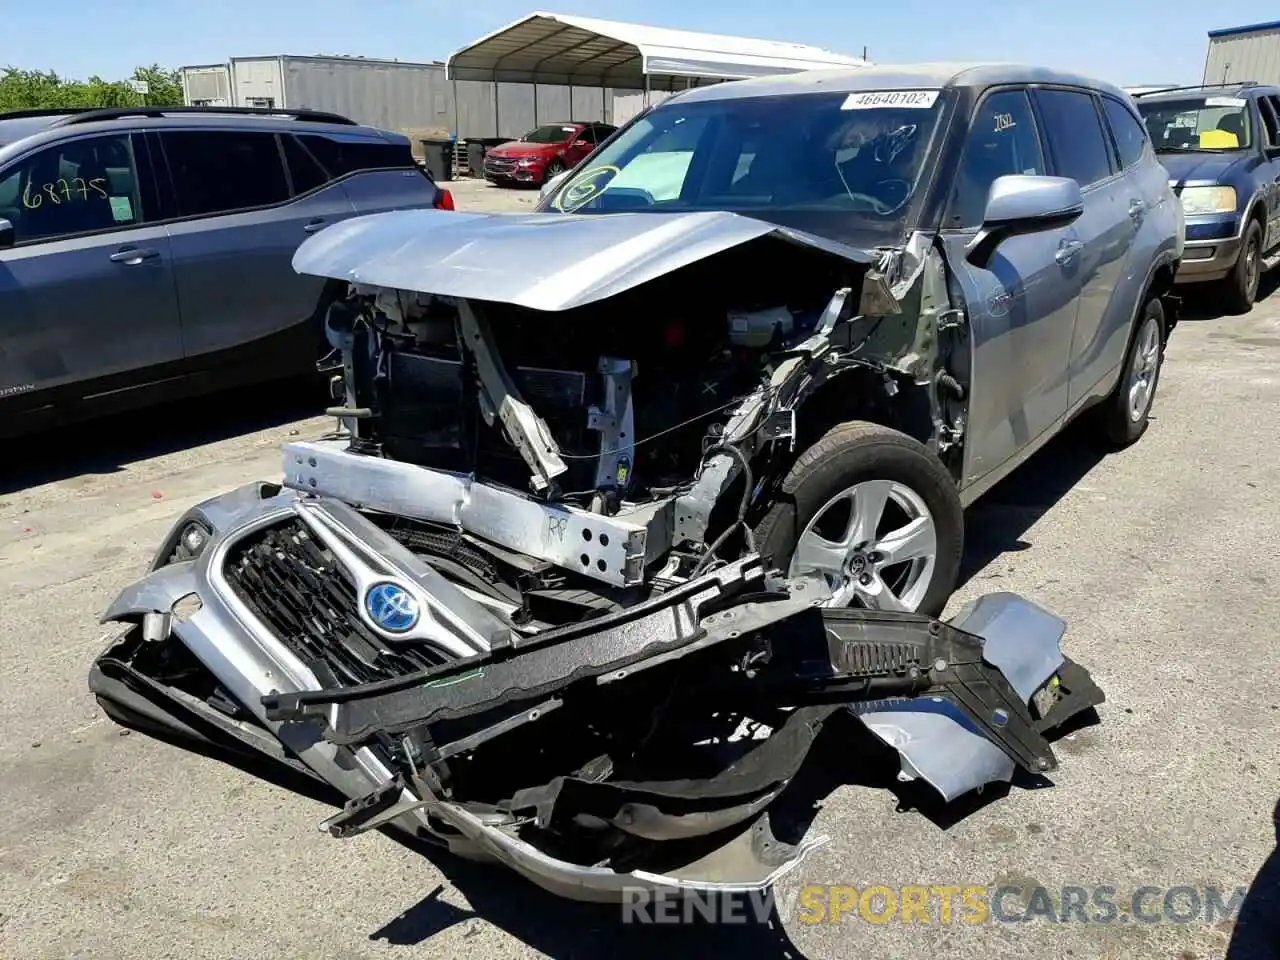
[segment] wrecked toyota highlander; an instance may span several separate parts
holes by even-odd
[[[1181,251],[1180,212],[1124,93],[1108,85],[1033,68],[982,66],[834,71],[725,84],[683,92],[636,118],[542,196],[536,213],[503,215],[406,211],[349,219],[304,242],[293,265],[341,288],[324,321],[336,357],[332,436],[285,444],[283,483],[255,483],[192,508],[174,526],[145,577],[119,595],[103,618],[124,628],[91,669],[90,686],[109,714],[123,724],[284,765],[333,786],[349,800],[324,826],[337,837],[385,827],[436,841],[462,855],[495,860],[565,897],[607,900],[630,888],[715,891],[767,888],[819,840],[779,830],[771,815],[819,737],[868,736],[897,751],[900,779],[924,781],[949,801],[993,781],[1054,770],[1053,731],[1104,698],[1087,672],[1061,653],[1062,620],[1015,594],[988,594],[942,622],[963,552],[963,508],[1082,412],[1117,446],[1143,434],[1174,312],[1168,293]]]

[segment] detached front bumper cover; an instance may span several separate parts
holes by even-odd
[[[853,610],[815,610],[807,597],[797,594],[785,601],[745,601],[740,607],[706,618],[699,628],[681,631],[680,596],[669,595],[652,604],[543,637],[533,649],[446,665],[396,682],[263,697],[270,719],[321,721],[325,740],[352,747],[384,735],[412,732],[425,736],[432,765],[477,747],[606,687],[640,683],[646,669],[701,654],[769,625],[786,630],[759,666],[722,685],[752,702],[783,710],[840,699],[880,738],[903,753],[904,771],[915,770],[950,800],[991,780],[1011,778],[1015,764],[1035,773],[1053,770],[1058,764],[1044,733],[1106,699],[1085,671],[1060,653],[1061,621],[1016,594],[987,594],[961,618],[962,627],[981,617],[987,636],[914,614]],[[429,737],[435,724],[489,714],[487,722],[462,740],[437,742]],[[1052,704],[1044,716],[1032,715],[1031,699],[1051,684]],[[796,582],[792,590],[821,589],[816,583]]]
[[[277,639],[254,630],[222,593],[218,571],[227,543],[282,516],[350,511],[343,504],[263,490],[239,492],[198,513],[212,535],[198,558],[163,564],[121,595],[107,616],[131,626],[94,665],[89,684],[114,719],[141,728],[224,745],[319,778],[350,799],[323,827],[339,838],[386,826],[433,838],[462,855],[500,862],[547,889],[574,899],[617,900],[629,890],[723,892],[765,889],[791,870],[823,839],[784,829],[782,801],[821,738],[855,737],[860,724],[899,753],[902,779],[923,779],[948,801],[1021,769],[1042,775],[1058,765],[1046,734],[1104,698],[1086,672],[1061,654],[1062,621],[1013,593],[985,595],[948,623],[906,613],[826,609],[827,587],[820,578],[779,579],[758,556],[743,558],[629,608],[533,636],[512,635],[486,652],[378,682],[347,686],[323,682],[309,664],[280,658]],[[189,662],[202,665],[209,682],[193,692]],[[193,593],[202,601],[197,612],[174,613]],[[368,546],[386,558],[389,547],[370,540]],[[418,570],[419,586],[439,574]]]
[[[821,840],[812,838],[789,847],[770,832],[768,807],[793,780],[832,715],[845,708],[901,756],[901,779],[923,779],[949,801],[992,781],[1010,781],[1017,767],[1041,775],[1058,766],[1045,734],[1105,698],[1085,672],[1061,654],[1062,621],[1015,594],[986,595],[952,624],[910,614],[822,609],[826,588],[818,581],[791,581],[784,596],[748,590],[763,575],[757,561],[725,568],[710,582],[696,581],[640,607],[516,645],[497,655],[443,666],[391,684],[267,696],[263,700],[269,719],[318,723],[326,741],[350,747],[398,737],[416,772],[353,802],[324,825],[335,836],[350,836],[381,825],[412,809],[423,809],[463,832],[517,871],[529,874],[529,851],[572,834],[585,823],[646,844],[690,842],[751,823],[731,855],[723,848],[714,859],[754,866],[716,889],[755,888],[771,884]],[[689,749],[698,735],[664,728],[708,720],[719,711],[777,718],[777,725],[707,769],[703,778],[639,779],[617,776],[637,744],[619,743],[619,756],[603,754],[581,769],[512,790],[489,806],[509,824],[486,822],[466,809],[466,779],[455,778],[456,767],[483,764],[487,748],[507,760],[538,740],[531,728],[569,715],[588,723],[620,708],[651,708],[660,741],[677,753]],[[520,736],[521,749],[501,750],[502,740]],[[560,863],[580,882],[583,865]],[[536,868],[543,880],[550,863],[542,859]],[[570,879],[557,871],[555,889]],[[686,697],[672,689],[683,680]]]

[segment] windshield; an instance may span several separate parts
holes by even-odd
[[[562,143],[566,140],[578,129],[572,125],[544,125],[536,128],[520,138],[524,142],[539,144],[557,144]]]
[[[636,121],[555,191],[546,209],[553,212],[600,213],[619,211],[677,212],[711,210],[733,211],[836,238],[858,232],[850,220],[897,224],[903,219],[921,177],[940,107],[938,90],[804,94],[662,105]]]
[[[1156,153],[1196,151],[1217,152],[1250,147],[1253,133],[1246,99],[1233,97],[1197,97],[1173,101],[1145,102],[1140,98],[1137,104],[1147,126]]]

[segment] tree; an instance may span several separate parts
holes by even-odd
[[[0,113],[16,110],[30,109],[85,108],[142,105],[178,105],[183,103],[180,73],[154,64],[136,68],[129,80],[110,81],[95,75],[85,81],[63,78],[53,71],[24,70],[11,65],[0,70]],[[148,85],[148,93],[140,94],[132,87],[130,81],[145,81]]]
[[[184,101],[180,70],[167,70],[156,63],[149,66],[136,68],[131,79],[147,82],[149,89],[145,96],[147,105],[181,105]]]

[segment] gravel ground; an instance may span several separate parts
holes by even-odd
[[[748,957],[932,958],[940,955],[1198,960],[1223,954],[1230,922],[979,923],[870,923],[852,909],[841,923],[810,923],[814,912],[785,907],[766,925],[625,927],[617,909],[565,904],[497,871],[407,849],[381,834],[337,843],[314,829],[327,806],[226,766],[107,723],[85,690],[86,669],[108,633],[96,620],[114,594],[137,576],[172,519],[190,503],[254,478],[279,476],[278,444],[327,429],[309,396],[284,404],[279,386],[232,399],[181,405],[154,415],[57,433],[22,462],[13,444],[0,481],[0,703],[8,744],[0,770],[0,956],[12,958],[236,958],[259,955],[311,958],[689,956],[726,950]],[[1051,445],[971,511],[967,578],[954,603],[999,589],[1023,592],[1069,620],[1068,652],[1092,670],[1108,694],[1099,725],[1079,730],[1057,746],[1062,765],[1046,789],[993,790],[948,817],[906,791],[898,798],[869,773],[828,793],[812,828],[829,837],[779,893],[784,904],[805,884],[1044,886],[1057,899],[1063,886],[1113,886],[1121,904],[1139,887],[1247,885],[1273,845],[1271,811],[1279,792],[1280,700],[1275,691],[1276,643],[1269,624],[1280,609],[1280,512],[1274,480],[1280,461],[1274,430],[1280,410],[1280,295],[1274,294],[1246,317],[1216,317],[1202,305],[1174,333],[1148,436],[1128,451],[1098,458],[1069,434]],[[470,181],[452,185],[462,209],[528,209],[537,195]]]

